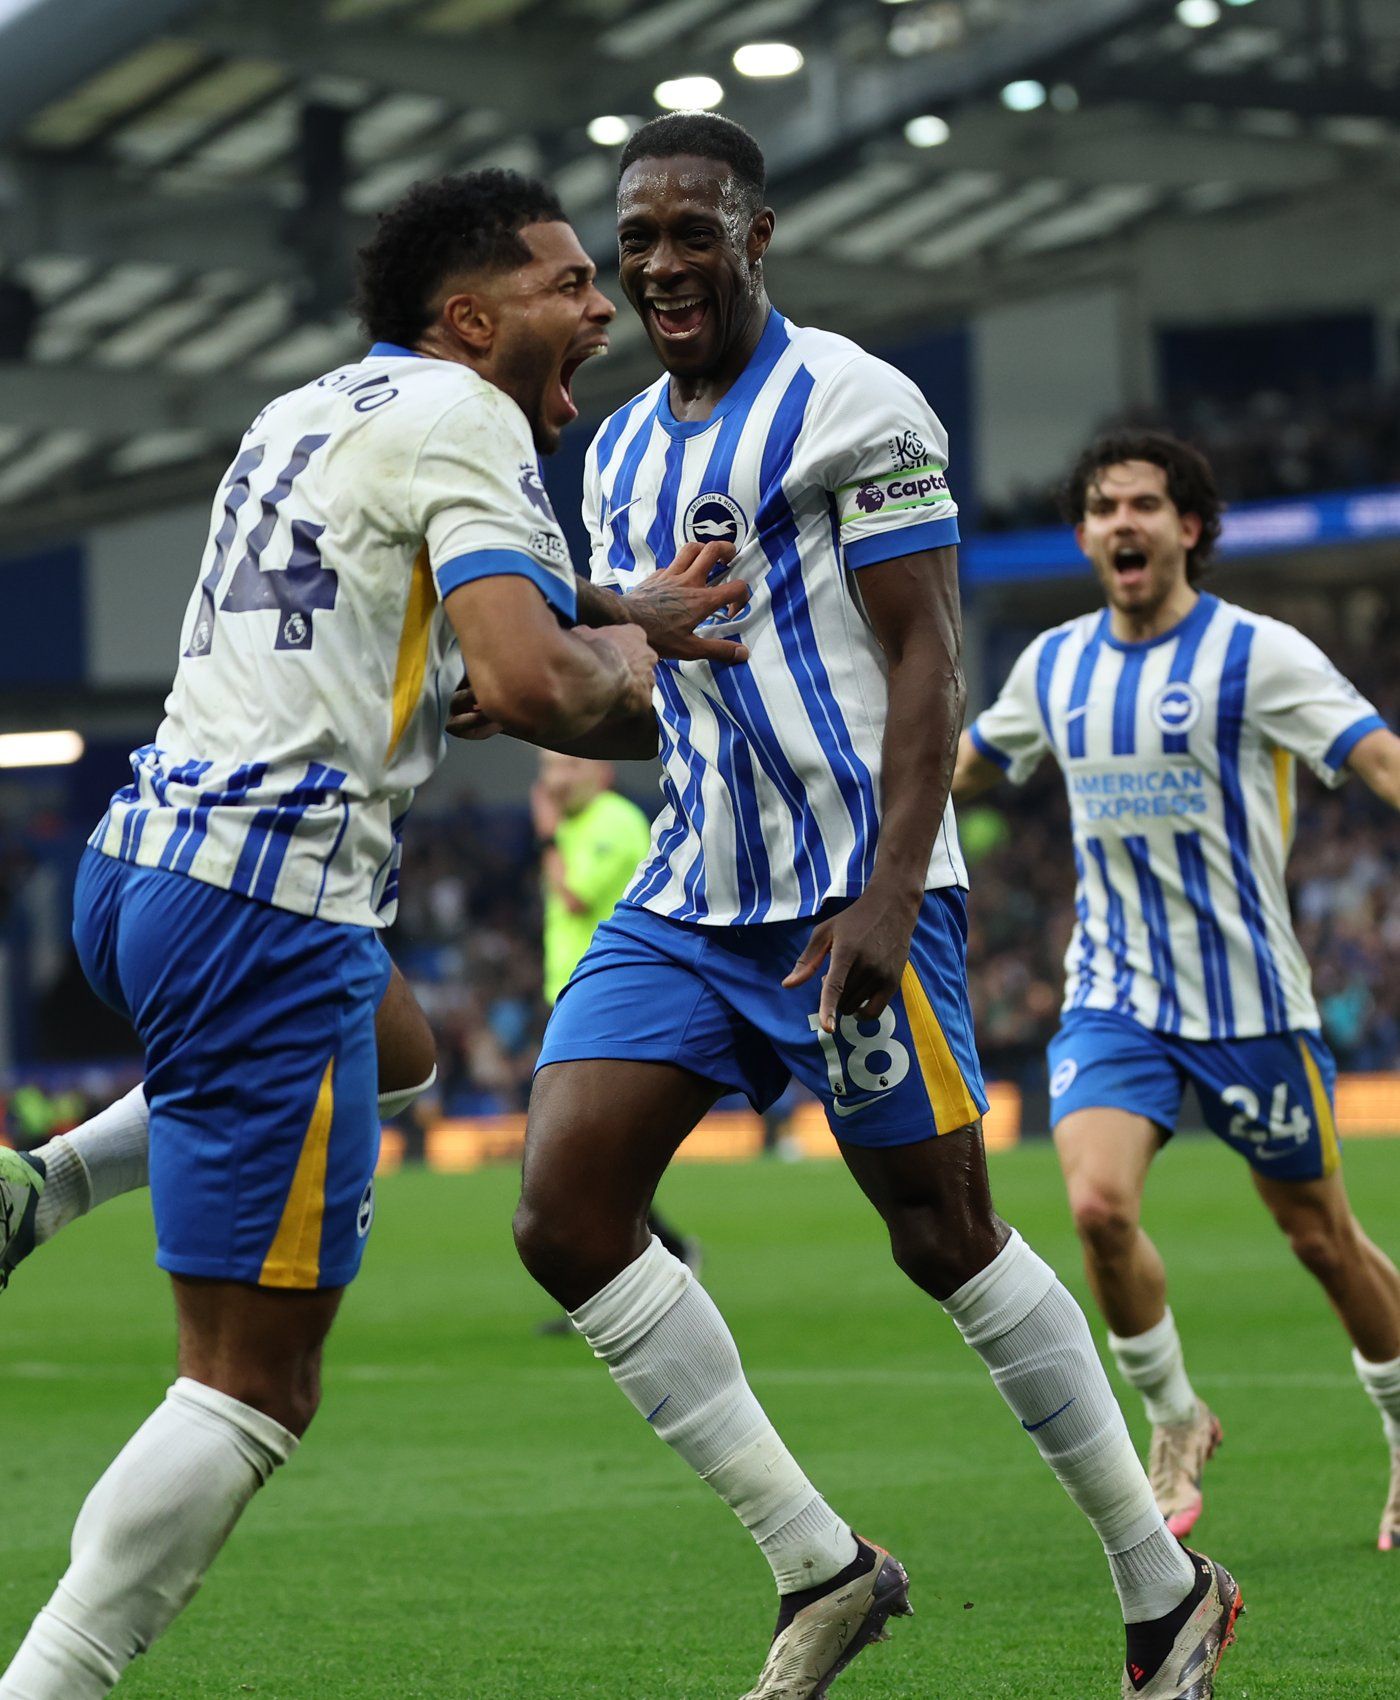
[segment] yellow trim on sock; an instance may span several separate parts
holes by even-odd
[[[1332,1175],[1340,1165],[1340,1152],[1335,1120],[1319,1067],[1306,1042],[1300,1037],[1297,1041],[1309,1087],[1314,1113],[1322,1146],[1324,1175]]]
[[[933,1111],[936,1133],[950,1132],[979,1121],[981,1113],[963,1077],[928,997],[910,963],[903,971],[901,986],[918,1060]]]
[[[326,1065],[296,1169],[275,1237],[261,1269],[260,1285],[277,1288],[312,1289],[318,1285],[320,1251],[324,1212],[328,1148],[334,1108],[332,1058]]]

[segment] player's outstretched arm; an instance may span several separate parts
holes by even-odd
[[[959,805],[972,801],[992,789],[1004,776],[1003,770],[978,751],[969,732],[965,730],[960,735],[951,790],[953,801]]]
[[[861,568],[857,580],[866,611],[889,666],[889,698],[881,761],[882,810],[875,867],[866,892],[837,916],[819,924],[785,985],[794,986],[811,978],[829,954],[820,1007],[820,1021],[829,1033],[840,1015],[879,1016],[899,987],[926,884],[929,861],[952,784],[966,692],[960,664],[961,621],[953,546],[915,553]]]
[[[454,590],[445,601],[481,714],[506,732],[533,742],[563,742],[580,738],[612,716],[630,718],[652,715],[651,696],[655,655],[641,630],[632,624],[581,633],[562,629],[539,590],[523,576],[504,575],[471,581]]]
[[[1396,810],[1400,812],[1400,736],[1387,728],[1378,728],[1359,740],[1347,758],[1347,765],[1358,775],[1371,791]]]

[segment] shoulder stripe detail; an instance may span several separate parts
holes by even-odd
[[[638,406],[646,400],[650,392],[644,390],[627,403],[607,420],[599,433],[595,446],[597,465],[600,475],[609,466],[618,444]]]
[[[1212,596],[1203,596],[1197,607],[1206,609],[1201,617],[1189,620],[1178,638],[1168,676],[1168,683],[1185,683],[1190,679],[1204,634],[1210,625],[1219,606],[1218,599]],[[1185,753],[1189,746],[1189,731],[1183,732],[1164,732],[1162,746],[1164,753]]]
[[[1050,692],[1055,664],[1060,650],[1069,636],[1068,630],[1061,630],[1050,635],[1045,642],[1037,660],[1036,679],[1037,699],[1048,745],[1052,753],[1058,754],[1050,713]]]
[[[1105,611],[1100,617],[1089,640],[1080,655],[1073,682],[1068,707],[1067,740],[1067,753],[1070,758],[1083,758],[1086,747],[1086,707],[1094,671],[1101,651],[1109,614]]]

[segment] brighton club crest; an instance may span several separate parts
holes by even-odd
[[[682,527],[685,540],[698,543],[729,542],[737,548],[748,528],[748,522],[742,508],[727,494],[705,493],[694,499],[685,510]]]

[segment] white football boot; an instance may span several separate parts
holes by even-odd
[[[857,1536],[862,1556],[869,1554],[872,1560],[863,1573],[850,1580],[833,1579],[826,1593],[806,1589],[800,1597],[805,1602],[794,1611],[792,1595],[783,1607],[765,1665],[754,1687],[742,1700],[821,1700],[837,1676],[870,1644],[889,1639],[885,1624],[891,1615],[913,1615],[908,1598],[908,1577],[899,1562],[883,1549]]]
[[[1131,1654],[1125,1664],[1121,1690],[1122,1700],[1211,1700],[1215,1692],[1215,1676],[1224,1654],[1235,1638],[1235,1625],[1244,1605],[1240,1588],[1228,1571],[1213,1560],[1186,1549],[1200,1577],[1192,1606],[1156,1670],[1148,1672],[1135,1663]]]

